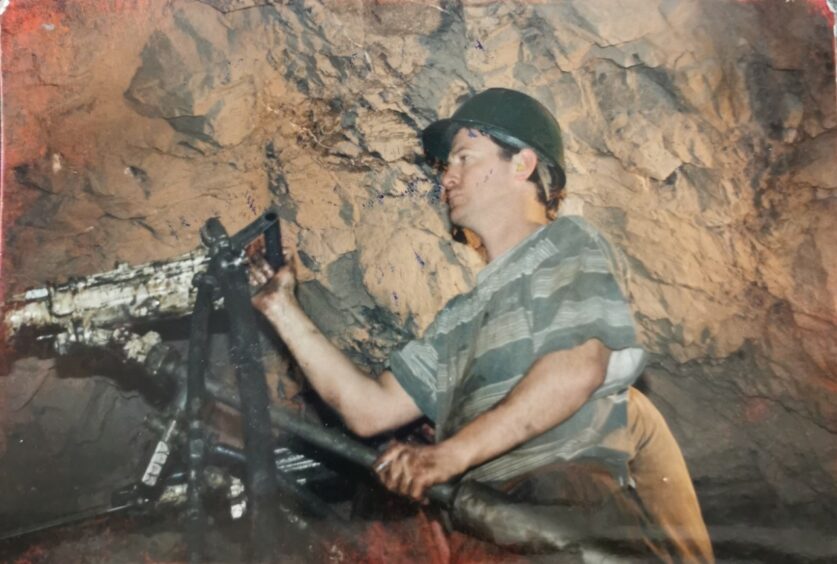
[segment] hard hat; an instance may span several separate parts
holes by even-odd
[[[428,160],[445,162],[450,151],[452,139],[462,126],[480,130],[505,143],[521,149],[527,147],[533,148],[540,158],[555,166],[560,177],[558,185],[563,186],[565,181],[562,138],[558,122],[548,109],[532,97],[520,92],[504,88],[491,88],[472,97],[458,108],[451,118],[436,121],[422,131],[422,142]]]

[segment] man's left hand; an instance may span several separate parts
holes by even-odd
[[[446,482],[467,470],[468,465],[461,453],[449,448],[445,442],[435,445],[414,445],[402,443],[392,443],[375,462],[374,470],[385,487],[393,492],[410,497],[415,500],[421,500],[429,486]]]

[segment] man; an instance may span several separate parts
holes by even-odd
[[[429,486],[459,478],[487,483],[522,501],[576,504],[590,515],[606,505],[631,518],[649,521],[665,540],[651,550],[661,558],[713,559],[708,537],[683,459],[664,421],[644,396],[630,387],[643,369],[644,355],[637,342],[631,312],[614,276],[611,248],[601,235],[580,217],[563,217],[552,221],[565,181],[560,129],[552,113],[532,98],[516,91],[494,88],[472,97],[448,119],[432,123],[422,134],[427,157],[443,165],[442,186],[452,222],[480,236],[488,261],[473,290],[450,301],[423,335],[391,356],[390,369],[374,379],[358,369],[316,328],[295,300],[293,270],[282,269],[253,301],[275,327],[322,398],[338,412],[352,431],[366,437],[399,428],[425,415],[436,424],[436,445],[393,444],[380,456],[376,468],[380,480],[390,490],[420,500]],[[265,282],[271,273],[263,271],[256,281]]]

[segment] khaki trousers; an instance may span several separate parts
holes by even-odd
[[[667,540],[668,548],[676,560],[690,562],[715,562],[708,533],[703,520],[695,491],[681,451],[668,426],[661,414],[645,395],[632,387],[629,392],[628,415],[628,428],[635,449],[629,467],[636,486],[636,492],[648,517],[662,532]]]

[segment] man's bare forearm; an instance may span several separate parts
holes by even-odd
[[[420,417],[419,410],[390,373],[385,373],[377,380],[362,371],[341,351],[330,342],[305,313],[295,299],[274,299],[269,307],[261,310],[280,335],[310,382],[324,400],[339,413],[351,430],[362,436],[369,436],[398,427]]]
[[[573,349],[550,353],[534,363],[528,372],[504,399],[493,408],[472,421],[439,446],[450,452],[458,452],[465,467],[462,471],[477,466],[502,454],[556,426],[575,414],[604,380],[610,351],[597,340],[591,340]]]

